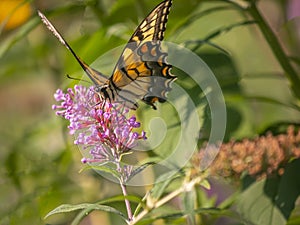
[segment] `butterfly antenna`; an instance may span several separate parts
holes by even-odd
[[[64,39],[61,35],[51,23],[46,17],[45,15],[38,10],[38,14],[42,21],[46,26],[55,36],[60,42],[62,44],[70,51],[82,67],[85,68],[87,65],[78,57],[70,46]]]
[[[82,79],[70,76],[69,74],[66,74],[67,78],[74,80],[85,82],[91,84],[91,82],[87,80]]]
[[[69,50],[78,62],[83,69],[94,83],[104,82],[106,79],[106,77],[101,73],[93,69],[82,60],[76,54],[70,46],[52,24],[43,13],[38,10],[37,9],[38,14],[42,21],[46,26],[54,35],[60,42],[62,44]],[[94,78],[97,77],[97,79]]]

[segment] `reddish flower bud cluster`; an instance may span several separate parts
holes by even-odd
[[[295,127],[291,126],[287,129],[287,133],[274,136],[270,133],[265,136],[258,137],[253,140],[248,139],[244,139],[240,142],[232,141],[221,145],[219,153],[209,168],[212,175],[218,175],[224,177],[239,177],[243,174],[248,174],[257,178],[257,179],[261,179],[267,176],[277,173],[280,175],[284,173],[284,168],[291,159],[300,157],[300,131],[295,132]],[[199,154],[194,159],[193,165],[198,164],[204,155],[203,151],[200,150]]]

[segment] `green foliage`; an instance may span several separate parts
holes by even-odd
[[[115,209],[111,207],[105,205],[93,204],[87,203],[83,203],[81,204],[75,205],[65,204],[60,206],[48,213],[45,217],[46,218],[52,215],[60,213],[66,213],[70,212],[84,209],[85,213],[82,215],[86,216],[89,212],[96,210],[99,210],[111,213],[114,213],[124,218],[124,219],[126,218],[122,213]]]
[[[254,183],[241,194],[237,202],[237,208],[239,212],[245,219],[253,224],[286,224],[294,208],[295,203],[300,194],[300,188],[299,190],[300,180],[299,171],[300,167],[299,160],[294,160],[286,169],[285,174],[281,177],[276,177],[257,182]]]
[[[244,178],[244,189],[237,185],[229,188],[234,192],[219,199],[227,185],[216,188],[205,178],[188,190],[183,188],[185,184],[190,182],[186,171],[181,171],[176,174],[165,174],[159,177],[158,183],[147,192],[144,188],[132,188],[133,196],[120,196],[119,187],[103,179],[91,170],[78,173],[81,168],[79,151],[70,146],[71,140],[67,137],[66,124],[61,124],[61,119],[55,118],[51,110],[52,96],[57,87],[65,88],[74,84],[64,75],[69,74],[73,77],[81,77],[82,71],[73,58],[44,27],[33,10],[32,18],[17,29],[9,31],[2,30],[0,34],[0,117],[0,154],[1,163],[0,224],[79,224],[89,214],[98,215],[95,211],[103,211],[108,224],[121,224],[126,219],[123,201],[127,199],[136,207],[135,216],[143,212],[147,214],[135,224],[149,224],[159,220],[164,224],[211,224],[224,219],[229,224],[287,224],[291,225],[300,223],[299,194],[299,160],[290,161],[282,177],[268,178],[258,182]],[[227,115],[227,124],[225,140],[250,138],[268,131],[277,131],[280,124],[299,124],[299,66],[291,63],[299,61],[299,40],[294,33],[281,26],[281,44],[255,6],[257,1],[209,1],[175,1],[169,19],[165,39],[185,46],[192,50],[204,60],[214,73],[222,89],[226,103]],[[50,4],[39,1],[30,2],[33,9],[37,8],[46,13],[82,59],[90,63],[108,51],[126,42],[139,22],[159,1],[134,0],[102,1],[54,1]],[[151,162],[169,154],[180,129],[179,118],[172,106],[166,104],[161,106],[161,111],[155,112],[142,105],[138,115],[147,126],[150,118],[158,116],[165,119],[168,130],[167,139],[150,154],[147,162],[135,170],[135,175],[151,167]],[[201,141],[206,140],[210,133],[210,110],[205,100],[204,94],[197,90],[197,85],[181,71],[174,69],[173,73],[179,76],[178,82],[190,95],[201,117],[200,122],[204,124],[201,133]],[[103,62],[100,70],[109,75],[118,58],[117,54]],[[286,11],[286,4],[271,3],[278,11],[277,18],[283,18]],[[111,169],[102,167],[102,171],[118,177],[117,173]],[[268,16],[267,5],[260,9]],[[77,202],[95,202],[95,198],[102,202],[81,204]],[[172,200],[160,205],[162,199]],[[214,191],[216,196],[210,196],[209,191]],[[65,215],[55,215],[66,212],[72,212]],[[139,196],[143,196],[148,193],[141,201]],[[172,199],[170,193],[176,193]],[[244,7],[250,3],[250,8]],[[150,133],[156,130],[146,130]],[[290,56],[284,52],[291,52]]]

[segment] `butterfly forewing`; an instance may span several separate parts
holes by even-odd
[[[153,103],[156,101],[164,102],[166,97],[166,92],[170,90],[170,86],[176,77],[170,72],[172,66],[166,62],[167,53],[161,50],[161,40],[163,40],[165,28],[172,3],[173,1],[169,0],[161,3],[141,22],[127,44],[117,63],[112,75],[109,80],[109,89],[115,97],[117,101],[128,101],[134,103],[131,108],[136,108],[136,100],[141,99],[155,108]],[[160,86],[160,88],[152,88],[155,86]],[[159,79],[155,76],[162,77]]]
[[[163,40],[164,34],[164,32],[166,28],[166,24],[168,19],[168,15],[170,11],[170,8],[172,4],[172,0],[168,0],[161,3],[153,10],[149,14],[140,24],[136,30],[133,34],[129,41],[130,42],[148,41],[155,40]]]
[[[176,78],[170,71],[172,67],[166,62],[167,53],[161,50],[161,41],[163,39],[169,12],[172,4],[172,0],[165,0],[156,7],[141,23],[136,29],[122,53],[116,65],[110,78],[108,79],[101,73],[90,67],[82,60],[78,57],[70,46],[51,23],[42,13],[38,11],[39,15],[46,26],[73,55],[87,74],[97,87],[97,89],[103,97],[108,99],[113,102],[122,102],[127,106],[133,109],[138,107],[136,102],[140,99],[155,108],[154,101],[164,102],[166,98],[166,94],[170,89],[171,84]]]

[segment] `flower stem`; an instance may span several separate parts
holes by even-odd
[[[130,202],[126,197],[128,196],[126,188],[126,186],[123,181],[124,181],[123,176],[119,181],[121,189],[122,189],[123,196],[125,197],[125,204],[127,212],[128,217],[128,221],[131,221],[133,216],[131,208]],[[122,155],[121,157],[120,155],[117,161],[117,169],[122,175],[122,172],[120,171],[122,171],[120,163]]]
[[[125,198],[125,202],[128,218],[128,220],[131,221],[132,219],[132,212],[130,203],[128,199],[126,199],[127,193],[126,187],[120,180],[120,184],[122,191],[123,195]]]
[[[266,22],[257,8],[255,2],[257,1],[252,1],[249,7],[248,6],[248,11],[252,17],[256,20],[259,27],[261,31],[272,50],[278,61],[283,69],[286,73],[286,75],[290,81],[291,83],[291,87],[295,95],[299,98],[300,98],[300,90],[299,88],[300,84],[300,80],[296,72],[292,66],[288,58],[278,40],[274,33],[270,27]]]

